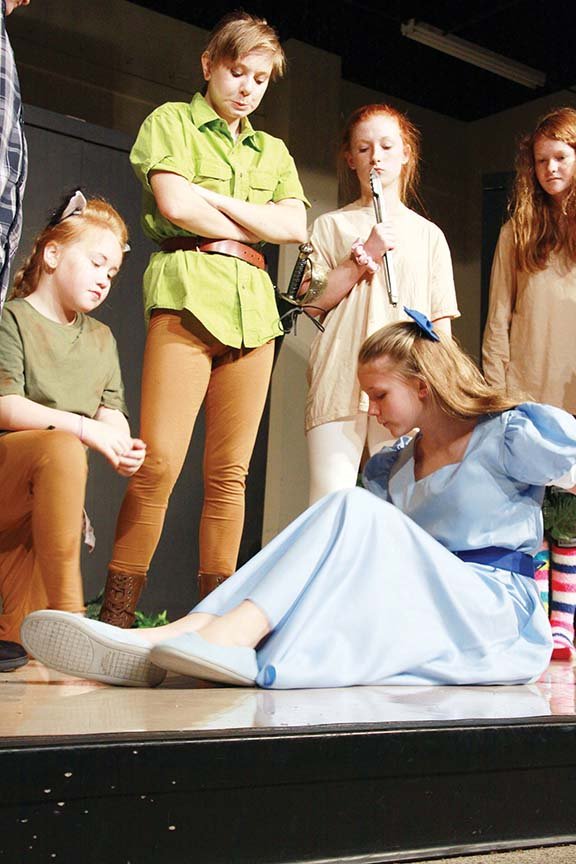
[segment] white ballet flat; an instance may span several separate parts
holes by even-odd
[[[153,687],[161,683],[165,676],[165,670],[157,667],[150,661],[150,645],[132,630],[125,630],[97,621],[81,617],[71,613],[53,610],[45,610],[32,613],[25,618],[21,628],[21,640],[28,653],[48,667],[70,675],[120,686]]]
[[[151,649],[151,660],[157,665],[174,672],[199,679],[240,686],[254,686],[258,673],[258,666],[254,649],[242,647],[225,647],[208,642],[196,633],[188,633],[159,643]]]

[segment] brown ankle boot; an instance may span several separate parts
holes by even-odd
[[[203,599],[228,578],[228,576],[202,573],[198,573],[199,601]]]
[[[104,597],[99,617],[100,621],[126,629],[131,627],[134,623],[136,606],[146,580],[144,575],[125,573],[119,571],[109,570],[106,584]]]

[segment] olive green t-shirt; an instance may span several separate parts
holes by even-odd
[[[0,396],[20,395],[47,407],[68,411],[93,418],[101,406],[127,413],[116,342],[109,328],[103,323],[80,313],[73,324],[65,325],[52,321],[39,312],[25,299],[19,298],[6,303],[0,323]]]
[[[143,187],[143,230],[153,241],[160,243],[168,237],[192,235],[160,215],[149,184],[150,171],[161,170],[177,174],[194,183],[219,193],[253,203],[264,204],[290,198],[301,200],[308,205],[292,158],[282,140],[260,131],[255,131],[247,119],[243,120],[239,136],[235,141],[225,123],[198,92],[189,103],[166,103],[152,112],[142,125],[130,156],[132,166]],[[235,347],[256,347],[281,334],[272,283],[266,272],[234,257],[184,250],[168,253],[153,253],[144,276],[144,303],[147,316],[153,308],[176,310],[188,309],[221,343]]]

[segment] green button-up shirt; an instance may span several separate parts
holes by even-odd
[[[190,236],[190,233],[168,221],[159,211],[149,184],[150,171],[157,170],[172,172],[216,192],[258,204],[293,198],[307,202],[292,158],[282,140],[253,129],[248,119],[244,119],[238,139],[233,138],[227,125],[212,109],[198,92],[189,103],[166,103],[154,111],[143,123],[130,156],[132,165],[144,188],[142,222],[145,233],[156,243],[173,236]],[[256,347],[281,334],[271,280],[267,273],[239,259],[222,255],[180,250],[172,253],[154,252],[144,276],[144,303],[147,316],[155,308],[177,310],[188,309],[220,342],[233,347]]]

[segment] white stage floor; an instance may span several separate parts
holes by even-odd
[[[520,686],[462,687],[361,687],[335,689],[278,691],[210,686],[189,678],[170,676],[156,689],[116,688],[63,675],[49,670],[34,660],[16,672],[0,674],[0,738],[119,734],[137,732],[153,733],[246,730],[292,727],[316,727],[373,724],[423,724],[431,726],[466,722],[561,716],[575,717],[575,670],[571,663],[553,663],[538,683]]]

